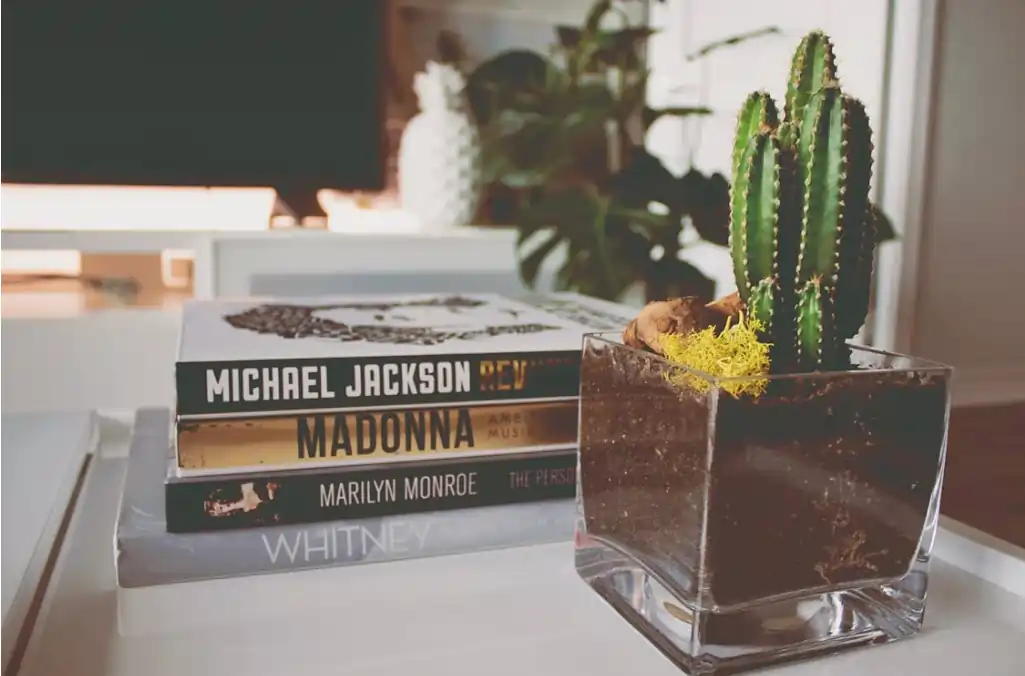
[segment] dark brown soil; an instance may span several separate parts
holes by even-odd
[[[938,472],[946,424],[946,383],[940,378],[894,373],[837,375],[827,382],[817,378],[779,382],[757,400],[721,394],[714,408],[709,399],[668,382],[662,361],[634,350],[623,348],[585,352],[582,365],[580,437],[580,476],[587,532],[639,557],[690,602],[708,607],[734,606],[806,590],[900,577],[907,572],[916,554]]]

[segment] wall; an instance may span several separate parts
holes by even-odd
[[[508,49],[528,49],[546,54],[555,41],[555,25],[580,26],[592,5],[592,0],[387,0],[395,4],[409,45],[403,45],[411,54],[418,67],[427,59],[435,57],[434,44],[438,33],[443,30],[452,31],[460,35],[467,50],[471,67],[492,55]],[[633,21],[639,21],[643,15],[643,3],[626,3],[621,7]]]
[[[580,26],[592,5],[592,0],[387,0],[392,6],[392,44],[389,48],[399,87],[411,90],[414,73],[422,69],[427,60],[438,58],[436,42],[440,33],[447,31],[458,35],[466,51],[466,68],[471,69],[497,53],[512,49],[526,49],[546,54],[556,42],[555,28],[559,25]],[[631,21],[641,23],[644,15],[644,3],[635,2],[624,6]],[[413,114],[417,108],[404,107],[395,113]]]
[[[1021,291],[1025,286],[1025,189],[1025,144],[1020,133],[1021,111],[1025,109],[1025,87],[1021,87],[1025,48],[1020,32],[1025,25],[1025,3],[1020,0],[990,0],[968,3],[947,0],[939,6],[933,113],[926,185],[912,349],[918,354],[952,364],[957,369],[956,378],[963,386],[1025,400],[1025,316]]]
[[[405,23],[408,42],[405,46],[417,67],[422,68],[427,59],[436,59],[435,40],[441,31],[453,31],[462,38],[471,68],[495,53],[514,48],[530,49],[543,53],[547,51],[554,38],[552,22],[543,17],[497,15],[480,11],[467,11],[456,8],[435,9],[428,7],[411,6],[401,13]]]
[[[684,143],[670,143],[670,131],[653,130],[664,138],[657,144],[665,146],[665,161],[675,163],[677,171],[683,171],[691,158],[702,170],[728,171],[737,110],[749,92],[764,88],[782,103],[791,57],[801,37],[813,28],[827,31],[836,46],[837,68],[844,88],[864,102],[871,121],[877,126],[882,114],[888,2],[884,0],[788,0],[772,4],[753,0],[669,0],[652,5],[652,23],[661,30],[652,43],[652,66],[658,78],[651,94],[654,99],[708,105],[715,113],[692,125],[677,125],[667,119],[660,126],[676,129]],[[780,28],[780,32],[712,53],[704,59],[689,62],[686,57],[707,44],[735,35],[772,26]]]

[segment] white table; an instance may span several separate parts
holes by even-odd
[[[581,582],[573,570],[570,543],[477,554],[178,585],[117,592],[110,545],[124,468],[123,447],[104,443],[90,476],[20,673],[29,676],[138,676],[240,674],[248,676],[336,674],[482,676],[608,674],[676,675],[680,673]],[[946,563],[935,565],[926,630],[913,640],[774,670],[781,676],[947,675],[1019,676],[1025,663],[1025,601]]]
[[[3,667],[5,671],[26,620],[30,622],[32,602],[40,585],[44,583],[46,564],[58,540],[58,534],[81,474],[84,460],[97,441],[94,416],[87,412],[38,414],[3,414],[0,421],[2,458],[2,601],[3,614],[2,635]]]

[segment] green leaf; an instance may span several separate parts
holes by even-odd
[[[599,206],[596,198],[581,187],[573,187],[545,195],[542,199],[521,212],[519,220],[519,238],[517,246],[522,246],[524,242],[540,230],[550,228],[559,230],[564,237],[570,235],[572,226],[566,224],[589,224],[596,218]]]
[[[647,244],[641,239],[628,236],[611,238],[609,250],[614,257],[615,268],[611,270],[603,270],[593,249],[584,242],[569,242],[566,260],[556,274],[556,286],[561,290],[572,290],[596,297],[611,300],[617,300],[627,288],[636,281],[643,279],[645,268],[637,264],[637,241],[643,246],[643,257],[649,260]]]
[[[684,117],[695,116],[705,116],[713,114],[713,110],[704,106],[692,106],[688,107],[672,107],[657,109],[646,107],[642,108],[642,122],[645,129],[648,129],[655,121],[664,116]]]
[[[600,266],[596,264],[593,250],[571,245],[565,263],[561,266],[556,276],[556,285],[559,290],[574,291],[598,298],[609,300],[616,300],[629,284],[622,277],[616,276],[611,278],[602,272]]]
[[[592,5],[584,21],[584,30],[592,34],[598,30],[605,15],[610,11],[612,4],[611,0],[599,0]]]
[[[537,113],[512,110],[502,110],[482,131],[483,176],[485,183],[500,183],[513,188],[539,187],[550,181],[573,164],[577,157],[564,145],[574,140],[574,134],[567,134],[561,126],[565,120]]]
[[[609,116],[618,120],[625,120],[639,112],[643,114],[644,106],[647,96],[647,84],[649,80],[650,72],[646,70],[631,74],[624,82],[616,95],[615,107]]]
[[[602,277],[606,279],[612,279],[616,272],[611,259],[608,244],[608,236],[606,231],[609,206],[609,198],[600,198],[598,210],[592,222],[595,253]]]
[[[638,225],[657,231],[666,228],[668,224],[667,215],[654,213],[646,209],[630,208],[613,205],[610,209],[610,216],[620,219],[622,219],[631,224]]]
[[[614,66],[630,71],[636,70],[641,66],[642,54],[645,43],[657,30],[651,27],[634,25],[614,30],[602,30],[597,27],[586,26],[582,29],[566,26],[556,26],[556,33],[559,47],[565,54],[569,70],[574,73],[598,73],[605,67]]]
[[[613,95],[605,84],[593,83],[584,83],[555,97],[554,96],[552,117],[560,119],[562,126],[566,129],[584,128],[589,129],[600,129],[604,136],[604,126],[608,120],[615,119],[618,104]]]
[[[612,110],[616,102],[615,98],[606,83],[592,82],[580,84],[566,92],[559,100],[561,106],[574,108],[581,107],[606,111],[606,116]]]
[[[551,61],[538,53],[528,50],[516,49],[502,52],[486,60],[473,70],[468,77],[465,92],[471,109],[480,124],[487,124],[497,111],[510,107],[523,107],[530,104],[537,105],[539,98],[564,77]]]
[[[501,184],[517,189],[543,186],[560,167],[556,166],[557,159],[539,155],[535,152],[530,156],[531,149],[528,145],[520,152],[512,152],[500,147],[487,146],[483,153],[482,164],[482,179],[485,184]]]
[[[562,25],[557,25],[555,28],[556,36],[559,46],[565,49],[572,49],[577,47],[580,43],[583,36],[583,32],[580,28]]]
[[[501,175],[499,182],[508,187],[515,189],[524,189],[544,186],[559,169],[570,162],[569,158],[565,159],[541,169],[515,169],[508,171]]]
[[[601,31],[596,34],[596,40],[606,50],[612,53],[628,50],[637,50],[641,44],[656,33],[658,29],[648,26],[630,26],[618,30],[608,31]]]
[[[683,191],[687,195],[688,214],[695,229],[704,241],[726,247],[729,239],[730,197],[730,188],[728,180],[719,172],[706,176],[693,168],[682,179]]]
[[[564,243],[565,239],[559,232],[552,232],[546,239],[529,254],[519,260],[519,273],[522,281],[528,288],[533,288],[541,266],[546,258],[560,245]]]
[[[877,244],[898,239],[895,229],[892,222],[886,214],[876,205],[872,204],[870,207],[873,212],[873,216],[875,225],[876,239]]]
[[[515,171],[515,167],[510,164],[507,157],[501,153],[483,152],[481,172],[482,178],[482,182],[486,185],[501,184],[503,177]]]
[[[702,58],[720,49],[735,46],[747,41],[773,34],[777,34],[781,33],[780,27],[771,26],[764,28],[750,31],[712,42],[700,48],[695,52],[687,56],[687,60],[692,61]]]
[[[642,146],[638,145],[631,150],[628,164],[613,178],[610,191],[618,204],[634,208],[646,208],[650,202],[656,202],[671,207],[679,197],[677,180],[659,160]]]
[[[540,113],[510,109],[505,109],[497,112],[490,122],[481,129],[482,144],[487,146],[501,143],[517,135],[538,130],[545,124],[546,118]]]
[[[518,222],[519,234],[517,249],[527,255],[537,254],[535,258],[523,263],[528,266],[523,277],[528,280],[536,261],[546,258],[557,246],[552,238],[566,243],[566,259],[557,276],[557,287],[564,290],[575,290],[608,299],[615,299],[633,282],[642,279],[650,258],[650,243],[643,234],[633,229],[634,223],[628,216],[640,218],[640,214],[613,204],[608,197],[600,198],[581,185],[546,194],[539,202],[524,210]],[[539,240],[544,243],[535,247],[534,240]],[[548,253],[538,253],[548,249]]]
[[[556,290],[569,291],[580,291],[579,285],[577,284],[576,263],[572,256],[568,256],[556,274],[555,284]]]
[[[632,26],[614,31],[602,31],[596,37],[595,41],[597,45],[592,60],[587,63],[587,67],[602,66],[616,66],[627,71],[634,71],[641,66],[645,44],[648,39],[657,32],[654,28],[647,26]]]
[[[691,264],[676,258],[663,258],[652,263],[645,290],[647,301],[658,301],[677,297],[696,296],[707,302],[712,301],[715,293],[715,281],[707,277]]]

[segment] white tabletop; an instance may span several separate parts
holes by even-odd
[[[3,659],[5,668],[42,576],[71,497],[85,457],[94,442],[95,425],[91,413],[4,413],[0,421],[2,458],[2,555]]]
[[[349,674],[474,676],[584,674],[680,674],[673,666],[575,576],[570,543],[466,555],[117,591],[110,545],[125,460],[109,457],[93,464],[90,480],[20,673],[29,676],[158,676],[244,674],[248,676]],[[924,633],[908,642],[866,649],[773,671],[783,676],[863,676],[867,674],[937,676],[972,673],[988,676],[1020,675],[1025,659],[1025,600],[952,566],[940,562],[935,566]]]

